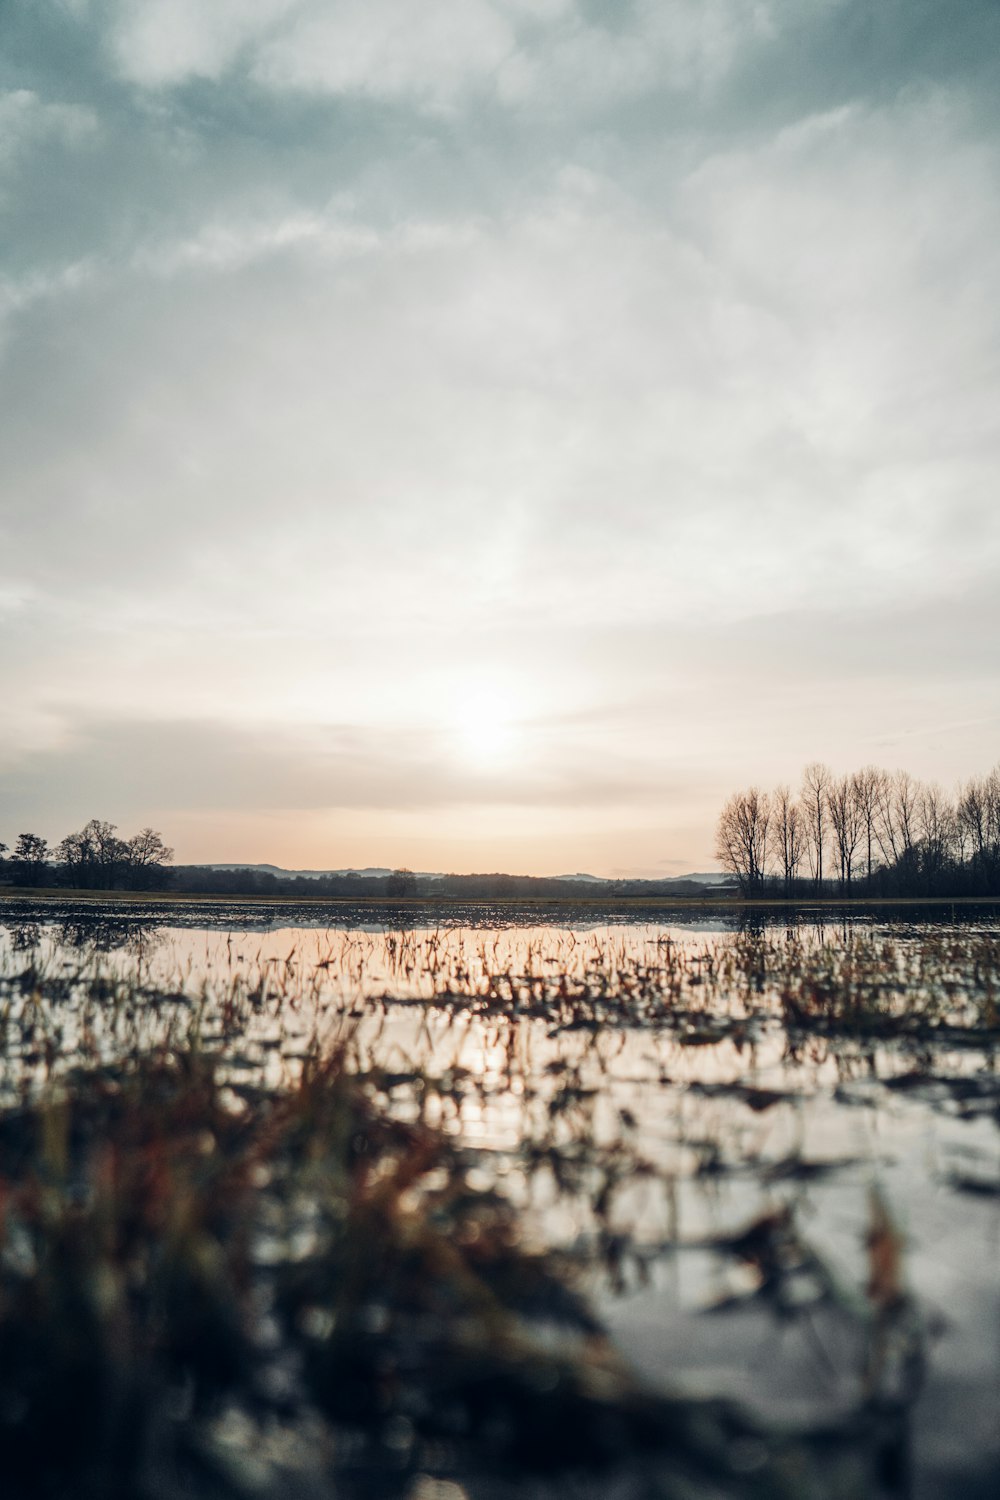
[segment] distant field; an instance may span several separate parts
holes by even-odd
[[[849,898],[838,896],[783,898],[750,898],[727,894],[698,896],[583,896],[576,897],[518,896],[477,897],[456,895],[391,897],[383,895],[341,897],[243,893],[98,890],[61,887],[21,887],[0,885],[0,901],[145,904],[150,905],[226,904],[283,907],[335,907],[414,908],[422,910],[475,907],[556,908],[563,910],[685,910],[750,909],[799,911],[874,910],[920,908],[1000,908],[1000,897],[923,897]]]

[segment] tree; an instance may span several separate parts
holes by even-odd
[[[862,836],[866,853],[866,877],[870,885],[873,871],[873,851],[875,839],[875,825],[879,799],[880,771],[875,767],[870,765],[863,768],[854,776],[854,793],[862,823]]]
[[[108,889],[114,888],[125,870],[128,851],[127,846],[117,835],[116,825],[97,819],[91,819],[82,830],[63,839],[59,846],[58,854],[70,883],[77,887]]]
[[[990,889],[1000,876],[1000,765],[985,777],[971,780],[961,788],[956,813],[958,833],[968,848],[975,888]]]
[[[754,786],[746,791],[731,796],[721,812],[717,829],[716,853],[724,868],[736,878],[744,895],[754,895],[762,889],[766,873],[771,807],[769,796]]]
[[[882,775],[877,786],[877,813],[875,827],[876,836],[886,862],[892,872],[894,883],[905,892],[915,884],[917,879],[917,861],[918,813],[922,790],[920,784],[907,772],[898,770],[891,775]]]
[[[412,895],[416,889],[416,878],[412,871],[404,867],[394,870],[387,879],[386,886],[386,895],[394,897],[400,897]]]
[[[71,833],[62,839],[56,851],[58,860],[62,867],[65,879],[75,887],[87,886],[87,875],[91,861],[91,847],[84,833]]]
[[[822,890],[825,833],[827,828],[827,797],[833,779],[831,771],[823,763],[815,762],[807,766],[803,774],[801,798],[805,818],[809,856],[817,892]]]
[[[805,820],[801,808],[793,798],[787,784],[777,787],[772,799],[772,832],[773,846],[781,863],[784,893],[790,896],[805,850]]]
[[[164,866],[172,861],[175,852],[166,846],[162,836],[150,827],[146,827],[127,842],[125,858],[130,889],[145,889],[161,885],[166,877]]]
[[[28,886],[37,886],[43,883],[46,871],[49,852],[47,840],[31,833],[18,834],[11,863],[15,883]]]
[[[827,806],[839,860],[841,886],[849,893],[851,886],[854,858],[862,834],[863,818],[859,796],[857,775],[846,775],[833,781],[827,793]]]
[[[736,877],[744,894],[758,893],[770,877],[781,877],[786,897],[793,894],[799,868],[806,856],[818,892],[835,857],[840,889],[850,895],[863,867],[869,893],[948,896],[970,894],[1000,897],[1000,767],[961,786],[953,800],[937,784],[921,782],[904,770],[889,773],[872,765],[836,778],[824,764],[814,762],[803,773],[801,800],[795,803],[787,786],[779,786],[770,794],[756,787],[728,798],[717,826],[717,855],[725,870]]]
[[[940,885],[954,854],[957,843],[957,818],[956,811],[937,784],[929,784],[922,788],[917,810],[918,853],[922,879],[928,894],[932,894]]]

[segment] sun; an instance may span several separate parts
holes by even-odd
[[[509,695],[499,688],[477,686],[460,696],[453,710],[450,726],[457,756],[463,763],[481,769],[488,769],[509,766],[517,760],[520,738],[517,706]]]

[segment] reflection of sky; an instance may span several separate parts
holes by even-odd
[[[998,302],[997,79],[1000,15],[992,0],[956,4],[705,0],[609,6],[596,0],[427,0],[418,11],[401,0],[264,0],[252,6],[167,0],[10,4],[0,71],[0,211],[13,226],[0,274],[0,695],[0,839],[29,826],[56,838],[97,813],[131,829],[151,820],[186,859],[270,859],[288,865],[672,872],[708,864],[718,802],[742,781],[795,779],[805,761],[897,764],[946,782],[989,767],[996,755]]]
[[[619,977],[626,992],[636,977],[670,968],[670,953],[714,958],[718,976],[737,936],[639,924],[593,928],[413,929],[406,931],[160,929],[158,941],[104,954],[64,945],[55,926],[38,926],[32,958],[42,974],[128,977],[147,990],[142,1005],[115,1005],[107,988],[87,1007],[79,989],[50,1001],[2,981],[27,965],[0,927],[0,988],[6,1027],[0,1072],[0,1102],[16,1102],[25,1071],[44,1082],[46,1035],[59,1035],[56,1072],[74,1062],[74,1048],[85,1035],[113,1061],[113,1039],[147,1046],[158,1036],[186,1037],[195,1015],[208,1046],[222,1044],[219,1005],[252,994],[247,1030],[228,1043],[225,1076],[232,1085],[293,1081],[316,1033],[345,1043],[360,1066],[381,1069],[388,1107],[454,1133],[476,1156],[477,1181],[499,1187],[525,1209],[528,1236],[569,1244],[593,1235],[593,1174],[557,1193],[544,1148],[554,1144],[572,1161],[577,1142],[604,1149],[621,1180],[608,1201],[608,1231],[633,1235],[654,1269],[648,1281],[626,1265],[629,1294],[602,1307],[631,1362],[654,1381],[678,1381],[754,1404],[767,1416],[806,1421],[848,1408],[860,1395],[859,1308],[862,1304],[872,1184],[878,1184],[905,1234],[904,1274],[930,1327],[941,1324],[930,1348],[930,1375],[916,1425],[920,1466],[981,1462],[995,1429],[996,1204],[988,1195],[955,1192],[950,1173],[996,1181],[996,1132],[988,1096],[964,1119],[945,1092],[888,1089],[884,1080],[919,1069],[943,1077],[989,1076],[981,1053],[932,1032],[907,1046],[863,1036],[790,1036],[777,1018],[774,984],[742,993],[733,980],[705,980],[707,965],[678,967],[699,983],[682,985],[675,1016],[653,1025],[623,1025],[611,1005],[606,1025],[575,1025],[572,1008],[560,1013],[558,983]],[[852,1297],[780,1319],[760,1300],[706,1319],[704,1305],[755,1288],[750,1270],[718,1252],[718,1241],[788,1205],[798,1231]],[[981,992],[990,966],[970,961],[979,927],[951,936],[952,1004],[960,1014],[962,981]],[[488,975],[519,988],[523,998],[494,1015],[475,1009]],[[874,929],[901,952],[927,938],[927,927]],[[730,1085],[780,1094],[765,1108],[748,1105]],[[806,950],[837,937],[805,926],[797,933]],[[951,1443],[955,1402],[962,1406],[962,1452]],[[767,940],[776,969],[783,936],[776,928]],[[800,1161],[832,1170],[796,1175]],[[532,1012],[532,984],[547,1004]],[[415,1069],[434,1081],[414,1088]],[[679,1240],[684,1253],[661,1253]]]

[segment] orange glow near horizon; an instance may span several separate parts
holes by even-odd
[[[226,814],[208,819],[191,814],[165,814],[158,825],[175,848],[177,863],[271,863],[287,869],[355,869],[381,867],[460,873],[489,872],[550,876],[581,872],[601,876],[665,877],[694,870],[713,870],[717,863],[690,808],[684,825],[672,824],[667,815],[648,823],[637,820],[634,809],[604,809],[598,814],[579,809],[471,807],[419,814],[360,810],[316,815],[305,813]]]

